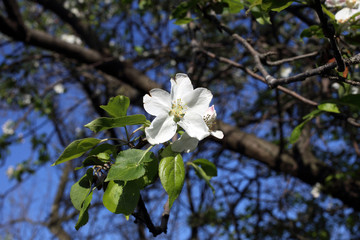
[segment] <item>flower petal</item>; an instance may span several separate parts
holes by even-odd
[[[206,124],[201,115],[196,113],[189,113],[187,112],[184,116],[178,123],[178,125],[182,127],[189,136],[192,137],[197,138],[199,141],[210,135],[209,129]]]
[[[212,136],[213,136],[219,139],[223,139],[224,135],[222,131],[220,130],[215,130],[217,131],[212,131],[210,132]]]
[[[156,88],[149,91],[150,95],[146,94],[143,98],[144,107],[145,111],[154,116],[157,116],[161,114],[168,114],[171,109],[171,98],[169,93],[161,89]]]
[[[194,151],[198,145],[199,140],[191,137],[185,132],[180,138],[171,145],[171,149],[176,152],[184,152],[188,153]]]
[[[182,73],[177,73],[175,76],[175,80],[173,79],[169,80],[171,81],[171,97],[172,101],[176,100],[183,97],[183,96],[189,92],[193,91],[193,86],[190,79],[189,78],[186,74]]]
[[[153,145],[163,143],[169,140],[175,135],[177,128],[177,124],[173,121],[173,117],[172,117],[167,114],[161,114],[163,115],[159,115],[154,119],[149,127],[145,128],[145,132],[146,136],[148,142]]]
[[[205,113],[208,109],[213,96],[211,92],[208,89],[204,88],[198,88],[194,90],[190,92],[189,92],[181,98],[183,102],[187,105],[189,109],[187,111],[195,112],[199,114],[205,114]]]
[[[343,23],[347,21],[354,15],[359,12],[360,12],[360,9],[353,9],[347,8],[343,8],[335,14],[335,18],[339,23]]]

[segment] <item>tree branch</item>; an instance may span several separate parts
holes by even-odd
[[[167,234],[167,227],[170,211],[169,204],[169,200],[165,203],[160,226],[155,226],[152,221],[144,203],[142,199],[141,194],[140,196],[137,207],[137,212],[133,213],[133,216],[136,218],[135,223],[139,222],[144,223],[149,230],[153,235],[155,237],[160,234],[163,233]]]
[[[69,24],[80,37],[89,47],[103,54],[106,52],[103,46],[104,45],[99,39],[97,34],[93,31],[89,25],[82,21],[74,14],[63,6],[63,1],[55,0],[30,0],[42,5],[46,9],[50,10],[60,17],[64,22]]]

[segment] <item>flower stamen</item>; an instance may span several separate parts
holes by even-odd
[[[169,115],[174,117],[174,121],[177,122],[178,122],[183,118],[185,114],[187,109],[188,109],[187,105],[182,102],[181,99],[177,99],[177,100],[172,102],[171,111],[170,109]]]

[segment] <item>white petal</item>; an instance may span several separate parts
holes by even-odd
[[[326,6],[329,7],[342,7],[346,6],[346,0],[326,0],[325,3]]]
[[[163,114],[156,117],[152,122],[150,126],[145,129],[145,131],[146,137],[148,142],[153,145],[163,143],[169,140],[175,135],[177,128],[177,124],[173,121],[173,117],[172,117],[167,114]]]
[[[357,13],[357,11],[353,9],[348,8],[344,8],[342,9],[335,14],[335,18],[339,23],[343,23],[347,21],[350,17],[356,13]]]
[[[223,139],[224,135],[222,131],[218,130],[214,131],[211,131],[211,135],[219,139]]]
[[[168,114],[171,109],[171,98],[169,93],[161,89],[159,89],[155,88],[150,91],[150,95],[146,94],[143,98],[144,107],[145,111],[154,116],[157,116],[161,114]]]
[[[176,152],[184,152],[188,153],[195,150],[198,145],[199,140],[191,137],[185,132],[180,138],[171,145],[171,149]]]
[[[186,74],[181,73],[177,73],[175,76],[175,80],[171,79],[171,98],[172,100],[176,100],[183,97],[186,94],[192,91],[193,91],[193,86],[190,79],[189,78]]]
[[[200,114],[192,113],[186,113],[184,117],[178,122],[178,125],[182,127],[189,136],[192,137],[197,138],[199,141],[210,135],[209,129],[208,128],[205,122]]]
[[[200,114],[204,114],[208,109],[213,96],[211,92],[208,89],[204,88],[198,88],[186,94],[186,95],[182,97],[183,102],[189,107],[188,111],[195,112]]]

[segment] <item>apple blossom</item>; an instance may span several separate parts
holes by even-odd
[[[11,120],[7,120],[2,126],[3,135],[4,134],[9,135],[13,135],[15,132],[14,125],[15,127],[15,122]]]
[[[144,107],[145,111],[154,116],[155,118],[149,127],[145,128],[145,132],[147,140],[151,145],[163,143],[169,140],[176,134],[177,128],[179,126],[191,137],[201,140],[207,136],[208,136],[208,127],[204,121],[201,113],[206,112],[207,109],[212,98],[211,92],[205,88],[198,88],[194,89],[188,76],[182,73],[177,73],[174,79],[170,79],[171,85],[171,93],[157,88],[153,89],[147,94],[143,98]]]
[[[326,0],[325,5],[328,7],[343,7],[343,9],[342,9],[335,14],[335,19],[336,19],[338,23],[344,23],[349,20],[352,16],[358,13],[360,13],[360,5],[358,0]],[[356,17],[357,20],[360,17]]]
[[[190,152],[196,149],[197,146],[199,141],[198,139],[190,137],[187,133],[184,133],[180,138],[180,139],[174,142],[171,146],[172,150],[176,152]],[[212,106],[208,108],[203,117],[203,119],[205,122],[208,128],[208,132],[207,136],[211,135],[221,140],[224,136],[223,132],[219,130],[213,131],[213,127],[215,123],[216,117],[217,115],[213,104]]]

